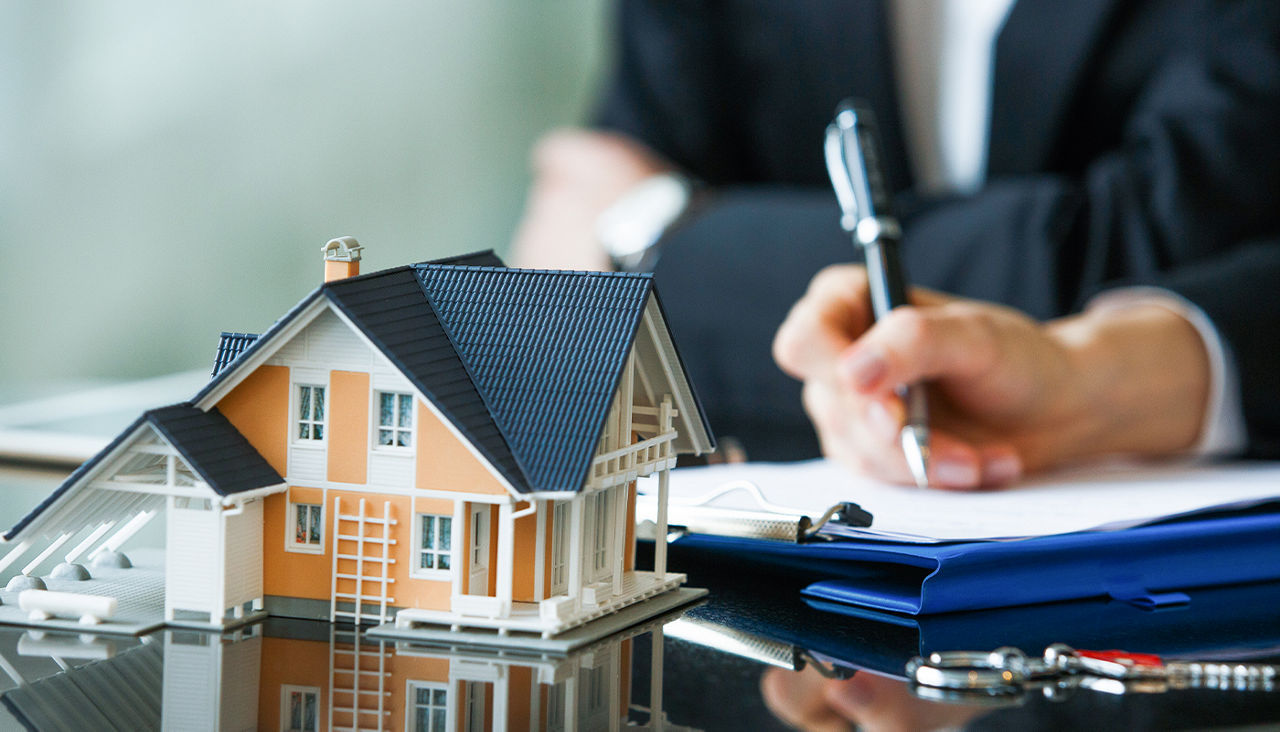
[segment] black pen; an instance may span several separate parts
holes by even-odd
[[[838,106],[834,121],[827,127],[824,150],[828,171],[842,211],[841,226],[853,236],[854,245],[864,252],[874,316],[879,321],[894,308],[907,304],[905,273],[898,255],[901,228],[892,210],[892,200],[880,168],[880,149],[875,117],[864,104],[847,99]],[[900,433],[900,440],[908,465],[919,487],[928,487],[929,438],[927,401],[923,384],[900,386],[899,391],[906,408],[906,422]]]

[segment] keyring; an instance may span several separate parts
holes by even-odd
[[[909,679],[922,686],[939,689],[980,690],[995,692],[1020,690],[1032,675],[1026,656],[1020,650],[1010,647],[1003,647],[990,652],[954,651],[933,653],[926,657],[915,657],[907,665],[906,672]]]

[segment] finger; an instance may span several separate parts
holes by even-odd
[[[998,329],[989,311],[962,303],[951,303],[940,307],[902,307],[894,310],[872,328],[840,357],[838,368],[843,379],[855,389],[864,392],[890,389],[900,385],[946,376],[963,378],[983,373],[996,363],[998,356]]]
[[[836,265],[824,269],[813,278],[804,296],[794,305],[775,336],[773,351],[775,360],[784,371],[796,378],[812,377],[834,366],[839,355],[871,325],[871,314],[865,269],[855,265]]]
[[[880,399],[867,398],[834,381],[826,380],[811,380],[806,382],[802,393],[805,407],[818,433],[823,454],[855,472],[888,482],[911,483],[911,474],[901,450],[899,439],[904,410],[900,400],[891,395]]]
[[[987,444],[978,449],[981,462],[981,483],[983,487],[996,488],[1010,485],[1022,477],[1024,469],[1023,461],[1018,452],[1013,446],[1006,444]]]
[[[931,487],[949,490],[970,490],[978,488],[982,485],[982,460],[979,450],[968,442],[946,431],[932,428],[929,437],[930,458],[928,466],[928,480]]]

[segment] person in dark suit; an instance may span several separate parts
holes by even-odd
[[[547,138],[534,155],[538,176],[516,244],[516,263],[603,266],[592,221],[637,180],[672,169],[701,182],[702,195],[658,240],[655,276],[684,357],[717,432],[739,438],[753,459],[801,458],[818,454],[818,445],[802,406],[801,385],[768,365],[775,331],[818,270],[855,259],[822,166],[821,135],[839,100],[852,95],[866,100],[881,119],[887,178],[897,193],[905,229],[903,255],[913,283],[1006,307],[981,315],[1011,327],[1001,333],[1024,345],[1053,330],[1053,319],[1117,323],[1134,314],[1155,332],[1195,333],[1185,322],[1164,322],[1145,306],[1104,318],[1077,316],[1097,293],[1123,286],[1148,285],[1183,298],[1213,323],[1242,395],[1246,455],[1280,456],[1280,326],[1274,290],[1280,279],[1280,66],[1280,6],[1267,0],[1079,0],[1017,0],[994,41],[985,173],[977,189],[941,191],[921,185],[908,142],[889,5],[878,0],[677,2],[668,0],[622,0],[618,9],[619,55],[593,131],[562,132]],[[1165,395],[1203,415],[1211,406],[1212,356],[1175,338],[1119,363],[1153,369],[1146,381],[1173,370],[1193,373]],[[819,335],[802,318],[844,318],[846,349],[828,355],[847,366],[865,325],[843,299],[808,299],[779,348],[785,367],[813,387],[818,374],[799,357]],[[894,477],[896,467],[867,465],[866,449],[846,445],[873,430],[865,416],[868,398],[832,360],[822,366],[829,389],[857,401],[818,421],[828,452],[853,452],[863,468]],[[979,484],[986,459],[1008,474],[1012,449],[1018,472],[1079,455],[1032,458],[1002,439],[983,457],[990,426],[972,430],[960,413],[949,423],[958,442],[973,447]],[[1083,455],[1111,452],[1167,453],[1192,447],[1199,431],[1193,427],[1155,445],[1126,445],[1100,440]],[[856,287],[858,270],[838,270],[826,278]],[[1112,344],[1136,345],[1128,331],[1106,335]],[[837,441],[831,421],[854,421]],[[891,420],[899,418],[892,398],[881,398]],[[923,295],[931,306],[948,304],[940,295]],[[1115,372],[1111,378],[1141,380],[1141,374]]]

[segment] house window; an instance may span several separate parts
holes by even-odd
[[[415,566],[418,571],[435,570],[451,570],[452,520],[450,516],[419,514],[418,519],[419,538],[417,544],[418,559]]]
[[[552,562],[550,595],[557,595],[564,594],[567,590],[567,573],[568,533],[568,501],[556,501],[554,505],[552,523]]]
[[[592,568],[597,575],[607,571],[609,567],[609,540],[612,534],[612,520],[613,494],[608,491],[602,491],[594,496],[593,523]]]
[[[443,732],[446,728],[448,705],[448,690],[443,684],[432,684],[410,681],[408,690],[410,706],[408,710],[409,719],[407,720],[406,729],[416,732]]]
[[[299,385],[298,390],[297,428],[296,433],[298,440],[320,441],[324,439],[325,395],[326,387],[314,385]]]
[[[293,518],[291,534],[294,547],[322,549],[322,506],[318,504],[292,503],[293,513]]]
[[[281,729],[290,732],[319,732],[319,689],[315,687],[305,687],[286,685],[281,687]]]
[[[407,447],[412,446],[413,420],[413,400],[411,395],[391,392],[378,392],[378,418],[377,445],[382,446]]]

